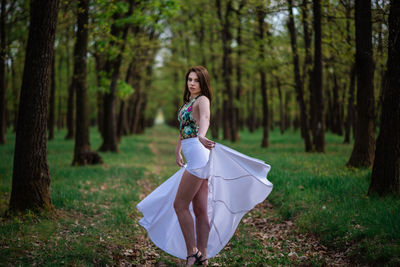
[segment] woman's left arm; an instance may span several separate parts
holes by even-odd
[[[210,121],[210,102],[208,98],[206,97],[200,97],[198,101],[199,105],[199,118],[200,116],[199,127],[198,136],[199,140],[206,148],[211,149],[214,147],[215,143],[207,138],[205,136],[209,127]]]

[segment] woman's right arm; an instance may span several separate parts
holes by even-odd
[[[183,159],[181,153],[181,134],[179,134],[178,140],[175,151],[176,158],[176,162],[178,166],[182,167],[184,166]]]

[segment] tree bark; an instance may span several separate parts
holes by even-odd
[[[223,55],[223,60],[222,64],[223,72],[223,77],[225,88],[226,101],[224,97],[224,138],[229,138],[232,142],[236,142],[238,139],[237,125],[236,116],[236,112],[234,104],[234,96],[232,90],[231,80],[232,74],[232,61],[231,56],[232,50],[231,48],[232,36],[230,28],[231,26],[230,15],[233,11],[232,4],[232,0],[228,0],[226,4],[225,13],[222,17],[222,10],[220,0],[216,0],[218,18],[219,18],[222,28],[221,33],[222,37]],[[229,130],[229,134],[227,133]]]
[[[288,89],[285,94],[284,111],[285,109],[285,128],[286,130],[290,128],[291,124],[291,115],[289,111],[289,108],[291,100],[291,93]]]
[[[285,131],[285,112],[283,104],[282,93],[281,85],[279,77],[275,77],[276,79],[276,85],[278,90],[279,102],[280,120],[280,133],[283,135]]]
[[[64,117],[62,113],[62,95],[60,91],[59,91],[58,95],[57,116],[57,121],[56,126],[57,124],[57,128],[59,131],[62,127],[63,129],[63,121]],[[59,58],[58,69],[58,84],[60,84],[60,86],[63,82],[62,75],[60,75],[62,72],[63,64],[62,64],[64,60],[64,56],[60,56]]]
[[[350,143],[350,139],[351,129],[354,124],[355,118],[354,96],[355,86],[355,64],[353,64],[350,74],[350,78],[349,93],[347,109],[347,115],[345,125],[345,136],[344,143],[348,144]],[[354,132],[354,128],[353,126],[353,130]]]
[[[129,101],[126,99],[121,99],[120,106],[119,114],[118,117],[117,136],[118,142],[121,140],[122,136],[127,134],[129,131],[128,121],[127,114],[127,110],[128,108],[126,104]],[[133,66],[132,62],[128,67],[126,74],[125,81],[128,85],[130,83],[132,70],[132,64]]]
[[[383,97],[380,132],[377,141],[374,161],[372,170],[371,181],[368,194],[376,193],[382,196],[389,194],[399,195],[400,177],[400,78],[400,50],[399,52],[400,42],[399,36],[400,30],[400,1],[392,0],[390,2],[388,51],[387,70],[385,76],[385,85],[383,89]]]
[[[48,90],[50,80],[51,66],[52,59],[54,55],[54,42],[56,30],[59,1],[32,0],[30,4],[30,21],[29,32],[21,91],[14,157],[12,188],[10,202],[10,211],[23,211],[27,209],[36,210],[53,208],[50,196],[50,178],[49,169],[47,161],[47,145],[46,141],[47,124]]]
[[[115,59],[107,58],[105,65],[105,70],[110,76],[111,82],[109,92],[105,93],[103,99],[103,110],[104,114],[103,119],[103,142],[99,150],[102,151],[108,151],[117,152],[119,151],[117,141],[116,122],[115,109],[116,95],[117,83],[119,76],[120,72],[120,68],[122,61],[122,52],[124,51],[126,40],[128,34],[129,28],[129,24],[122,26],[117,26],[114,22],[111,28],[111,36],[117,37],[122,31],[122,44],[120,48],[119,47],[120,52]],[[125,15],[129,16],[132,14],[134,6],[134,0],[130,0],[130,6],[127,14]],[[113,45],[115,45],[113,41]]]
[[[243,128],[243,119],[241,115],[244,112],[241,112],[241,105],[239,105],[242,92],[242,86],[243,88],[242,81],[242,32],[241,11],[245,5],[245,1],[241,0],[239,3],[239,7],[237,11],[237,24],[238,22],[237,31],[237,35],[236,39],[237,43],[237,52],[236,75],[236,103],[239,104],[235,108],[236,119],[238,130],[239,132],[239,129]]]
[[[134,95],[133,93],[132,98],[131,103],[132,101],[130,116],[131,116],[130,123],[130,132],[133,134],[137,134],[139,130],[139,124],[141,109],[142,96],[141,92],[142,74],[141,72],[144,71],[142,68],[143,67],[138,59],[139,58],[134,57],[132,60],[132,67],[131,65],[132,73],[132,87],[136,89],[135,90]]]
[[[96,152],[91,150],[89,139],[89,120],[88,95],[86,81],[86,76],[88,37],[89,11],[89,0],[79,0],[77,8],[78,12],[77,21],[77,32],[76,41],[74,49],[74,60],[73,83],[76,89],[76,114],[77,118],[76,123],[75,141],[74,156],[72,165],[78,165],[97,164],[102,162],[100,155]]]
[[[343,131],[342,124],[343,124],[342,119],[341,105],[339,99],[339,87],[336,75],[334,72],[333,77],[334,81],[333,90],[333,100],[332,98],[333,104],[333,110],[332,108],[333,114],[333,119],[332,124],[333,128],[333,132],[341,136],[343,135]]]
[[[259,72],[261,82],[260,87],[262,97],[263,115],[263,135],[261,145],[261,147],[269,147],[269,125],[268,102],[267,87],[266,80],[266,76],[263,65],[265,56],[264,55],[265,51],[264,46],[264,21],[266,14],[265,8],[260,5],[257,9],[258,33],[258,40],[259,44],[258,53],[260,61]]]
[[[6,32],[6,10],[7,0],[1,0],[0,29],[0,144],[6,144],[6,135],[5,137],[6,129],[6,66],[5,64],[7,51]]]
[[[11,76],[12,86],[13,104],[13,113],[14,111],[13,119],[14,117],[13,126],[13,130],[14,134],[16,132],[18,115],[19,94],[18,86],[16,81],[17,79],[15,69],[15,62],[11,57]]]
[[[53,141],[54,137],[55,117],[55,92],[56,88],[55,79],[55,57],[54,55],[51,64],[51,76],[50,89],[49,108],[48,130],[48,139]]]
[[[104,118],[103,111],[103,94],[101,91],[97,91],[96,97],[97,103],[97,122],[98,130],[100,133],[103,138],[103,116]],[[96,76],[96,81],[97,85],[100,89],[101,85],[101,73],[104,69],[104,63],[100,55],[96,46],[95,44],[95,51],[94,56],[95,60]]]
[[[303,83],[301,79],[299,62],[299,58],[297,48],[296,32],[293,14],[293,4],[292,0],[288,0],[289,10],[289,15],[288,26],[291,42],[291,46],[293,58],[295,85],[296,94],[300,109],[300,120],[302,135],[304,139],[305,145],[305,151],[308,152],[312,151],[312,146],[310,134],[310,129],[308,123],[307,113],[306,106],[304,99],[304,92]]]
[[[313,141],[316,151],[321,153],[325,152],[325,116],[324,107],[323,84],[323,76],[322,59],[321,34],[322,36],[321,27],[321,5],[320,0],[313,0],[313,11],[314,17],[313,21],[314,27],[314,59],[313,80],[314,104],[315,123],[313,126]]]
[[[73,139],[73,138],[75,135],[75,124],[74,113],[75,91],[76,86],[73,83],[73,77],[72,80],[68,89],[67,111],[67,134],[65,138],[66,139]]]
[[[353,127],[353,137],[354,133],[355,113],[354,101],[355,81],[355,62],[350,67],[350,71],[349,73],[350,77],[348,97],[347,111],[347,115],[345,121],[345,134],[344,143],[349,145],[350,141],[351,130]],[[352,47],[351,39],[350,24],[352,8],[349,0],[344,5],[346,12],[346,40],[348,45]]]
[[[75,109],[74,105],[75,101],[75,86],[73,83],[74,79],[75,78],[71,77],[71,81],[68,89],[67,110],[67,134],[64,139],[70,140],[68,139],[73,139],[75,135]],[[68,55],[66,59],[67,67],[66,65],[67,70],[67,74],[68,80],[70,77],[70,58]],[[70,49],[67,49],[68,53],[69,55],[70,53]],[[69,36],[69,31],[67,31]]]
[[[373,78],[374,80],[373,61],[372,34],[371,11],[371,2],[366,3],[365,1],[357,0],[355,2],[355,15],[356,37],[356,64],[357,86],[357,109],[356,132],[352,154],[346,166],[359,167],[368,167],[372,165],[374,154],[374,121],[375,117],[374,104],[374,93]]]
[[[269,85],[269,89],[270,87],[269,93],[270,93],[268,106],[269,108],[269,127],[270,131],[273,131],[274,129],[274,104],[273,106],[274,100],[273,102],[274,97],[273,95],[274,91],[272,90],[273,86],[273,79],[271,79]]]
[[[307,103],[306,106],[306,113],[309,121],[308,124],[312,131],[315,121],[315,116],[314,112],[309,112],[314,110],[314,95],[313,88],[312,71],[313,73],[312,64],[311,41],[311,35],[309,29],[309,18],[308,9],[309,9],[307,0],[303,0],[301,6],[302,14],[303,34],[305,50],[305,56],[303,70],[303,83],[304,87],[308,88],[309,96],[309,106],[307,110]]]
[[[256,130],[257,126],[257,122],[256,103],[256,91],[255,86],[252,86],[251,95],[251,104],[250,108],[249,127],[249,131],[252,133]]]

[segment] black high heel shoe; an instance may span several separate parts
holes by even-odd
[[[195,259],[195,263],[193,264],[197,264],[200,260],[202,256],[201,252],[199,252],[201,251],[197,249],[197,252],[191,255],[187,256],[186,261],[186,265],[188,265],[188,260],[189,258],[194,257]]]
[[[200,266],[207,265],[208,265],[208,259],[206,258],[202,260],[201,260],[203,257],[202,253],[197,259],[196,257],[196,262],[195,264]]]

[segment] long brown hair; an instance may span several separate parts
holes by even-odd
[[[186,74],[185,79],[185,87],[183,99],[185,103],[189,102],[190,98],[190,94],[189,89],[187,84],[189,73],[194,72],[198,75],[201,90],[201,94],[207,97],[211,103],[212,99],[212,89],[210,83],[210,78],[208,72],[206,68],[202,66],[192,66],[194,67],[190,67]]]

